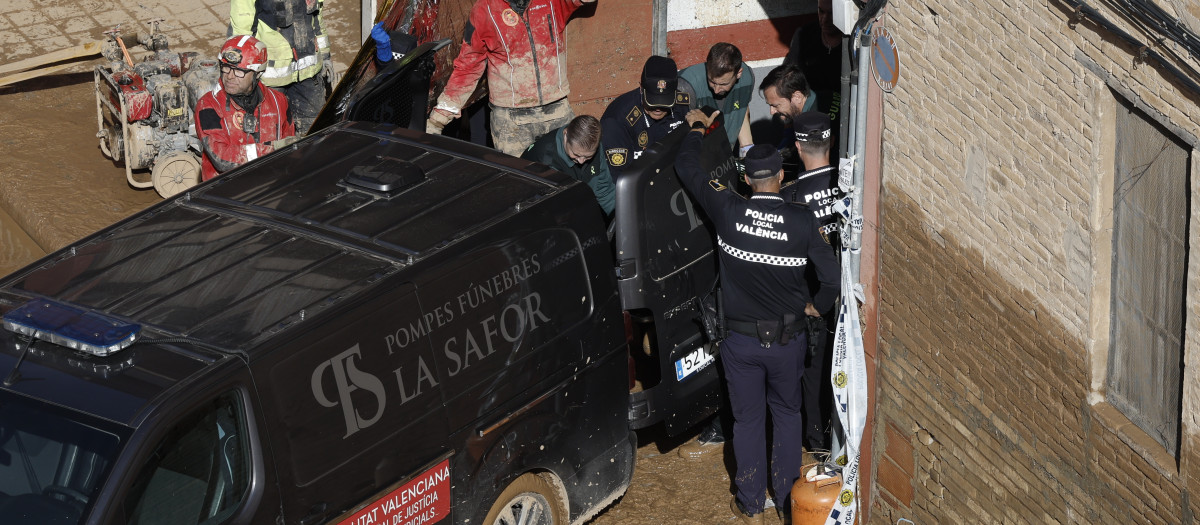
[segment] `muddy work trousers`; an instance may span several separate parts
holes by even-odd
[[[494,147],[503,153],[519,157],[530,144],[543,135],[568,124],[573,116],[568,100],[566,97],[542,106],[526,108],[509,108],[497,106],[493,104],[489,105],[491,114],[490,124]]]
[[[806,345],[803,332],[797,334],[786,344],[773,343],[768,349],[763,347],[758,339],[732,331],[721,344],[721,358],[734,419],[732,440],[735,462],[737,498],[747,513],[755,514],[764,510],[768,476],[766,420],[768,407],[771,415],[773,440],[771,445],[770,482],[777,508],[785,508],[793,484],[799,476],[802,462],[802,405],[801,378],[803,374]]]
[[[326,101],[327,95],[325,85],[322,79],[322,74],[317,76],[277,88],[287,97],[289,106],[289,116],[295,125],[297,135],[304,135],[309,129]]]

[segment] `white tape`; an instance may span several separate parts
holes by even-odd
[[[850,158],[839,158],[838,177],[838,184],[842,194],[848,194],[851,188],[853,180],[853,169],[855,160],[855,156]]]
[[[835,411],[845,432],[844,448],[843,485],[826,521],[826,525],[853,525],[858,512],[860,452],[868,404],[866,364],[858,313],[859,301],[857,297],[862,294],[861,286],[851,282],[850,258],[844,248],[842,259],[841,309],[836,327],[831,378],[835,403]]]

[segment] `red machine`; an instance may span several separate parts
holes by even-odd
[[[150,54],[137,63],[132,60],[118,27],[105,33],[108,37],[101,52],[108,64],[96,66],[94,73],[99,141],[101,149],[110,159],[124,163],[129,184],[137,188],[153,187],[165,199],[199,183],[201,146],[194,130],[193,109],[198,98],[216,85],[219,73],[218,63],[212,59],[199,59],[196,52],[171,53],[166,36],[158,31],[158,20],[153,20],[150,34],[139,34],[136,39]],[[134,179],[133,170],[151,169],[149,181]]]

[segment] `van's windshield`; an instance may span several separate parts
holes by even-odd
[[[22,397],[0,392],[0,524],[75,524],[80,522],[111,467],[120,442],[119,436],[84,422],[69,418],[65,412]]]

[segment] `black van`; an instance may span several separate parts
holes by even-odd
[[[553,170],[460,141],[380,124],[341,123],[111,226],[0,280],[0,523],[11,524],[288,524],[581,523],[622,495],[633,473],[635,428],[662,421],[674,432],[693,424],[716,407],[717,371],[696,319],[698,297],[711,289],[716,273],[710,233],[670,168],[681,133],[652,149],[636,171],[618,181],[618,216],[610,232],[588,188]]]

